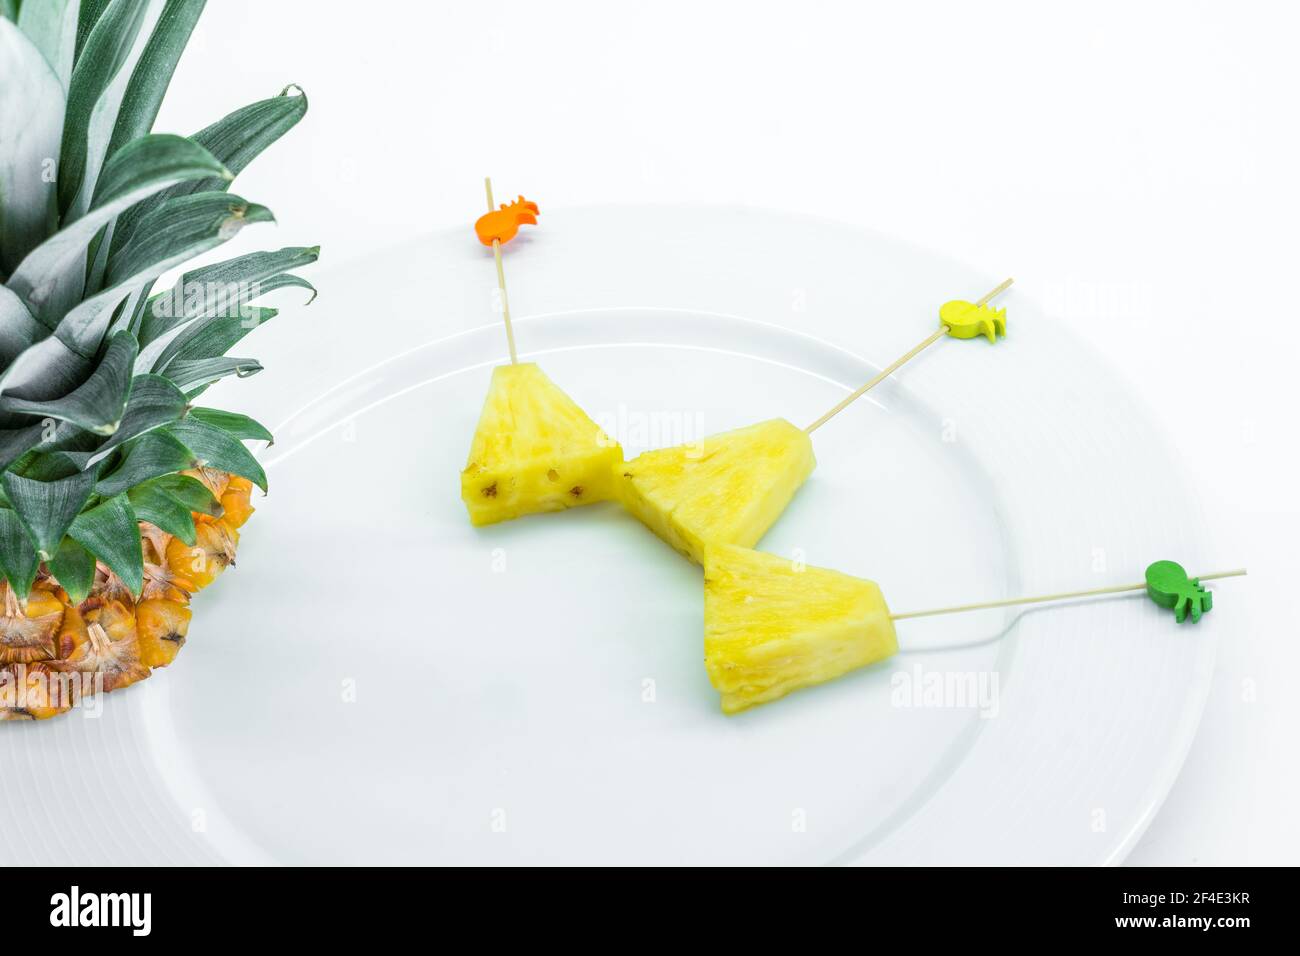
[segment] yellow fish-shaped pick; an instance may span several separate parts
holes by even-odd
[[[948,335],[967,340],[983,333],[990,343],[995,343],[997,336],[1006,334],[1006,310],[994,308],[988,305],[979,305],[963,300],[952,300],[940,307],[940,323],[948,328]]]

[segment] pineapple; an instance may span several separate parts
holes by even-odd
[[[805,432],[784,419],[775,419],[706,438],[698,445],[684,445],[648,452],[621,466],[618,494],[627,508],[661,538],[697,564],[703,564],[705,547],[715,543],[753,547],[779,516],[816,465],[810,438]]]
[[[621,448],[533,363],[521,363],[496,367],[471,446],[468,464],[461,476],[462,497],[473,525],[481,526],[533,513],[555,511],[614,498],[615,467],[623,462]]]
[[[793,691],[839,677],[849,671],[881,660],[898,652],[895,628],[878,585],[831,570],[797,567],[786,559],[736,546],[711,545],[705,555],[705,663],[711,683],[721,694],[721,709],[729,715],[779,698]]]
[[[45,718],[70,709],[68,682],[109,690],[137,682],[174,659],[188,632],[191,596],[233,563],[239,528],[251,514],[251,489],[267,487],[264,472],[243,442],[272,436],[246,416],[197,405],[200,394],[222,377],[260,372],[257,361],[224,354],[276,311],[249,303],[258,296],[287,286],[315,290],[292,271],[318,259],[315,247],[254,252],[190,270],[171,288],[154,288],[163,275],[224,243],[245,226],[273,219],[269,210],[228,192],[234,176],[303,117],[308,101],[297,87],[237,110],[190,137],[150,132],[175,66],[203,7],[203,0],[105,0],[74,2],[10,0],[0,4],[0,598],[0,718]]]

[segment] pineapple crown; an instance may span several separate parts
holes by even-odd
[[[187,272],[169,291],[153,292],[161,275],[231,239],[244,225],[273,220],[271,211],[228,192],[233,177],[304,116],[308,102],[299,87],[244,107],[189,137],[150,132],[177,62],[204,5],[204,0],[0,0],[0,574],[24,600],[43,567],[78,602],[92,587],[97,561],[107,566],[138,595],[142,582],[141,520],[195,544],[193,513],[220,515],[220,505],[203,483],[180,472],[205,465],[247,478],[265,490],[266,475],[243,441],[272,439],[265,428],[246,416],[193,404],[202,391],[223,377],[261,371],[254,359],[227,357],[226,352],[276,311],[249,305],[250,299],[287,286],[316,290],[291,270],[317,260],[318,248],[289,248],[248,254]]]

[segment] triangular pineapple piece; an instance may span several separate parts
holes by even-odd
[[[705,662],[711,683],[722,695],[722,710],[729,714],[782,697],[795,690],[829,680],[897,653],[896,632],[881,591],[875,583],[830,570],[799,566],[781,557],[734,546],[709,546],[705,566]]]
[[[705,545],[716,543],[754,546],[779,516],[816,465],[810,438],[805,432],[784,419],[776,419],[706,438],[700,442],[647,452],[622,466],[618,493],[627,508],[661,538],[692,560],[702,564]]]
[[[622,458],[621,448],[532,362],[496,367],[471,446],[468,464],[461,477],[462,495],[473,525],[484,525],[532,513],[553,511],[614,498],[614,478]]]

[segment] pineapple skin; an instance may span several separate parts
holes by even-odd
[[[533,362],[496,367],[461,479],[461,495],[473,526],[483,526],[535,513],[553,512],[615,498],[615,472],[623,460],[622,449]]]
[[[775,419],[708,437],[699,443],[646,452],[620,467],[619,496],[625,507],[661,538],[693,562],[703,565],[706,547],[713,544],[730,544],[748,548],[757,544],[814,469],[816,463],[809,435],[785,419]]]
[[[85,600],[75,605],[43,565],[24,608],[10,592],[8,584],[0,581],[0,720],[46,720],[73,709],[59,680],[74,672],[90,677],[100,674],[105,692],[122,688],[149,677],[153,669],[170,665],[184,645],[191,616],[190,594],[206,587],[233,560],[237,530],[254,511],[248,500],[251,482],[209,468],[185,472],[204,482],[227,509],[220,517],[192,512],[198,533],[194,549],[145,522],[140,523],[146,575],[143,594],[133,596],[103,563],[98,564],[93,587]],[[195,575],[196,563],[216,571]],[[204,531],[212,531],[221,545],[211,544]],[[10,637],[25,635],[29,639],[11,644]],[[39,624],[39,640],[31,640],[34,626]]]
[[[788,559],[743,548],[723,545],[708,548],[705,566],[705,664],[711,683],[720,693],[723,713],[733,714],[890,657],[899,650],[895,629],[882,593],[876,583],[825,569],[808,567],[797,571]]]

